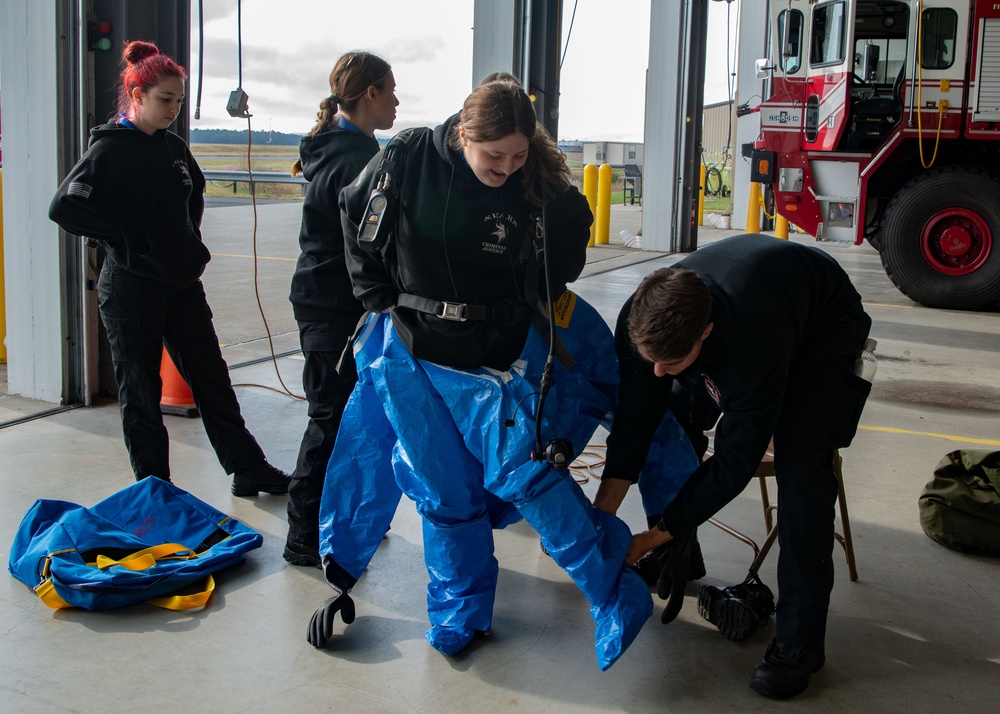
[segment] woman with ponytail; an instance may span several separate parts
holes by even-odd
[[[293,176],[302,173],[308,181],[303,207],[299,240],[301,251],[292,280],[290,298],[298,328],[304,361],[302,382],[308,402],[309,417],[289,489],[288,518],[289,528],[283,555],[292,565],[319,566],[318,538],[320,501],[329,457],[333,449],[344,407],[358,378],[352,355],[341,355],[365,308],[353,293],[344,258],[344,238],[337,199],[342,189],[351,183],[380,148],[373,132],[392,128],[396,115],[395,81],[389,63],[372,53],[356,51],[341,55],[329,76],[331,95],[321,101],[316,125],[300,142],[299,157],[292,169]]]
[[[212,446],[224,470],[233,476],[231,491],[237,497],[287,493],[289,476],[267,462],[262,449],[246,427],[216,335],[201,276],[211,256],[201,237],[205,180],[185,141],[168,129],[183,108],[186,72],[152,43],[133,41],[124,47],[118,113],[108,124],[92,129],[89,149],[64,179],[50,205],[49,217],[70,233],[98,241],[107,251],[98,283],[99,310],[110,340],[126,446],[136,480],[152,476],[170,480],[168,436],[160,411],[161,390],[160,365],[164,346],[190,388]]]

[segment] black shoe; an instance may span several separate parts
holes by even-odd
[[[722,589],[712,586],[702,586],[699,591],[698,600],[698,611],[702,617],[716,626],[724,637],[731,640],[740,640],[744,639],[766,624],[775,607],[773,594],[769,588],[756,577],[750,577],[743,583]]]
[[[650,587],[657,587],[666,558],[666,551],[673,546],[671,541],[648,553],[637,560],[631,567],[643,580]],[[696,534],[690,545],[689,565],[686,578],[687,582],[698,580],[706,576],[706,570],[700,546]]]
[[[297,537],[293,537],[293,533],[289,533],[283,552],[283,558],[290,564],[295,566],[312,567],[322,569],[322,564],[319,552],[318,547],[307,545],[303,543],[301,538]]]
[[[244,497],[257,495],[261,492],[277,495],[283,495],[288,493],[290,479],[289,475],[265,461],[255,467],[238,471],[233,476],[231,491],[234,496]]]
[[[773,640],[767,649],[764,657],[757,666],[750,679],[749,685],[755,691],[764,696],[775,699],[788,699],[804,692],[808,686],[810,675],[819,671],[826,664],[823,644],[807,647],[791,645]]]

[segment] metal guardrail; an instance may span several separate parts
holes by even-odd
[[[219,170],[203,170],[203,174],[207,180],[216,184],[223,183],[232,183],[234,194],[239,183],[256,184],[276,183],[281,184],[299,184],[304,186],[308,183],[302,175],[294,177],[288,173],[280,172],[252,171],[252,181],[251,173],[247,171]]]

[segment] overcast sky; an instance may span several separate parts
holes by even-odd
[[[393,132],[417,125],[434,126],[458,110],[472,87],[473,0],[378,0],[369,2],[322,0],[242,0],[242,88],[248,93],[253,129],[304,134],[313,126],[320,99],[329,94],[328,76],[337,58],[345,51],[363,48],[384,57],[393,67],[400,104]],[[566,52],[561,72],[559,139],[643,140],[644,85],[649,39],[649,0],[578,0],[575,20],[566,45],[575,0],[564,0],[563,48]],[[237,4],[232,0],[204,0],[204,69],[200,120],[191,122],[194,128],[244,128],[245,121],[229,117],[225,109],[230,92],[239,85]],[[725,32],[728,12],[735,33],[738,3],[710,2],[710,55],[706,70],[706,104],[728,100]],[[189,101],[193,118],[198,86],[198,4],[193,1]]]

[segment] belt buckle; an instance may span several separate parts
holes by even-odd
[[[439,316],[442,319],[454,321],[466,321],[465,312],[466,308],[466,304],[460,303],[442,302],[442,311]]]

